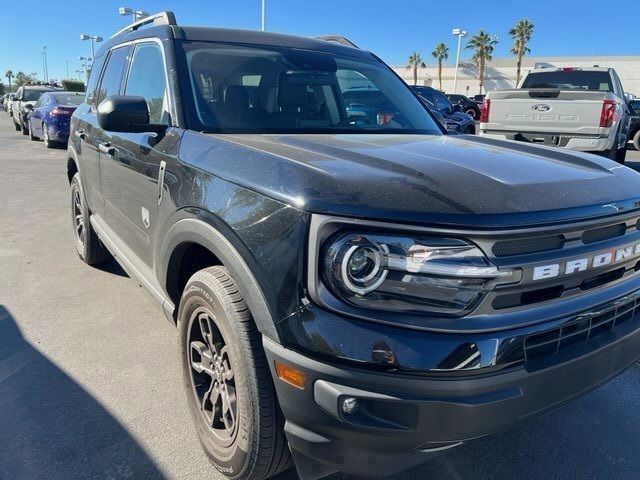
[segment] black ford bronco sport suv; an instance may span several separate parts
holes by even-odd
[[[177,26],[173,14],[165,11],[118,31],[96,54],[84,104],[73,115],[67,163],[76,248],[83,261],[94,265],[112,256],[157,300],[169,320],[177,325],[187,402],[202,446],[220,472],[234,479],[266,479],[294,463],[302,480],[320,478],[337,470],[364,476],[386,476],[411,467],[463,443],[504,430],[577,397],[618,374],[640,357],[640,175],[599,156],[469,136],[448,137],[414,93],[377,56],[335,39],[311,39],[260,32]]]

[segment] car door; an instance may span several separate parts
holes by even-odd
[[[41,127],[44,116],[44,108],[48,103],[48,94],[44,93],[46,94],[42,94],[34,106],[33,111],[29,114],[28,118],[29,124],[32,132],[36,137],[41,137],[42,133],[42,129]]]
[[[163,133],[123,133],[105,132],[101,155],[101,171],[108,224],[140,260],[152,268],[151,240],[157,225],[158,210],[166,162],[176,158],[179,134],[176,130],[169,128]],[[151,124],[171,126],[171,117],[168,99],[167,77],[163,51],[160,43],[155,41],[146,41],[135,44],[131,60],[123,94],[142,97],[147,101]]]
[[[130,46],[115,48],[94,60],[87,88],[87,96],[84,103],[75,110],[73,121],[78,123],[73,128],[73,138],[68,139],[78,153],[82,157],[81,161],[80,172],[84,188],[85,196],[92,213],[105,218],[104,198],[102,188],[100,158],[98,147],[103,138],[103,134],[97,122],[97,106],[107,95],[119,94],[126,66],[127,58]],[[104,65],[108,59],[108,65]]]

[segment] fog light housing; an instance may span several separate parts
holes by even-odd
[[[344,397],[341,401],[341,410],[343,414],[348,415],[354,414],[358,410],[359,406],[359,400],[354,397]]]

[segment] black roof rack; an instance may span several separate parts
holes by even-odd
[[[320,36],[316,37],[317,39],[326,41],[331,42],[337,43],[354,48],[359,48],[358,46],[346,38],[342,36],[332,35],[328,35],[330,36]]]
[[[148,24],[159,25],[177,25],[176,19],[174,13],[170,11],[164,11],[144,18],[125,27],[114,34],[109,38],[113,38],[127,32],[138,30],[141,27]]]

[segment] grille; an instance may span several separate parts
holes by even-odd
[[[524,239],[508,240],[499,241],[494,244],[492,250],[495,256],[500,257],[534,253],[538,253],[560,249],[564,246],[565,239],[563,235],[554,235],[552,236],[536,237]]]
[[[585,244],[589,244],[608,239],[617,237],[622,236],[626,233],[626,224],[618,224],[591,230],[585,231],[582,237],[582,242]]]
[[[592,315],[579,316],[576,320],[555,329],[532,335],[526,338],[524,344],[526,361],[557,354],[569,347],[581,343],[587,343],[596,339],[606,333],[614,331],[620,326],[629,322],[640,323],[640,299],[634,296],[634,298],[620,301],[616,304],[604,310]]]

